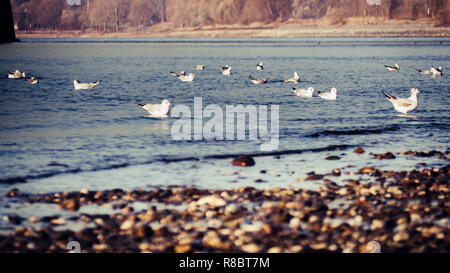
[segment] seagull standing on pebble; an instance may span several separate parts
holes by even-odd
[[[332,88],[330,92],[321,92],[317,90],[318,94],[318,96],[324,99],[329,100],[337,100],[337,96],[338,90],[336,88]]]
[[[256,67],[257,70],[263,70],[264,69],[263,64],[261,61]]]
[[[412,88],[411,91],[411,96],[408,98],[398,98],[391,95],[385,92],[383,92],[383,93],[393,105],[396,111],[402,113],[406,116],[407,112],[413,111],[414,110],[418,108],[418,100],[417,95],[421,92],[416,88]]]
[[[399,64],[396,63],[394,66],[391,66],[385,65],[386,69],[390,71],[398,71],[400,68]]]
[[[75,90],[91,89],[98,85],[100,82],[99,80],[95,82],[87,83],[80,83],[76,78],[74,81],[74,86]]]
[[[307,88],[309,89],[297,89],[293,87],[292,86],[293,92],[294,92],[296,96],[306,98],[312,98],[315,91],[317,91],[312,87]]]
[[[222,70],[223,75],[231,75],[231,67],[227,65],[226,66],[222,66],[221,68],[221,72]]]
[[[299,82],[300,80],[300,78],[297,72],[294,72],[294,77],[284,80],[284,82]]]
[[[139,102],[140,103],[136,103],[144,109],[148,111],[151,117],[168,117],[168,114],[170,110],[171,105],[169,101],[170,100],[164,99],[161,104],[146,104]]]

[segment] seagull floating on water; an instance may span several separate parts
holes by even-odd
[[[185,72],[184,71],[178,72],[180,73],[172,72],[171,70],[170,75],[176,77],[184,76],[185,74]]]
[[[223,75],[231,75],[231,67],[227,65],[226,66],[222,66],[221,68],[221,72],[222,70]]]
[[[254,78],[254,77],[250,75],[249,78],[254,84],[263,84],[267,83],[267,79],[260,79]]]
[[[196,70],[204,70],[205,66],[204,64],[200,64],[202,65],[197,65]]]
[[[137,104],[149,112],[151,117],[168,117],[168,114],[170,110],[171,105],[169,101],[170,100],[164,99],[161,104],[145,104],[140,102],[138,103]]]
[[[421,93],[420,92],[417,88],[412,88],[411,91],[411,96],[408,98],[398,98],[391,95],[385,92],[383,92],[383,93],[393,105],[396,111],[402,113],[406,116],[407,112],[413,111],[413,110],[417,109],[418,105],[418,101],[417,94]]]
[[[30,84],[38,84],[39,80],[34,77],[30,77],[32,78],[29,78],[27,82]]]
[[[292,86],[293,92],[294,92],[296,96],[306,98],[312,98],[315,91],[317,91],[312,87],[307,88],[309,89],[297,89],[293,87]]]
[[[440,65],[438,68],[434,68],[432,65],[430,71],[432,72],[433,76],[442,76],[442,68]]]
[[[394,66],[391,66],[385,65],[386,69],[390,71],[398,71],[400,68],[399,64],[396,63]]]
[[[178,77],[181,81],[186,82],[190,82],[194,81],[194,77],[197,76],[193,73],[191,73],[187,75],[181,75]]]
[[[91,89],[98,85],[100,82],[99,80],[95,82],[87,83],[80,83],[77,79],[75,80],[74,81],[74,86],[75,90]]]
[[[25,72],[21,72],[18,70],[14,71],[16,72],[12,72],[8,71],[8,78],[13,79],[19,79],[24,78],[26,77],[26,73]]]
[[[263,70],[264,69],[263,64],[261,61],[256,67],[257,70]]]
[[[337,100],[337,96],[338,90],[336,88],[332,88],[330,92],[321,92],[317,90],[318,94],[318,96],[324,99],[329,100]]]
[[[284,80],[284,82],[299,82],[300,78],[297,72],[294,72],[294,77]]]
[[[422,74],[431,74],[434,73],[430,70],[421,70],[417,69],[418,72]]]

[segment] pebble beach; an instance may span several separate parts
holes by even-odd
[[[364,253],[371,252],[450,252],[449,196],[450,164],[440,167],[427,166],[424,162],[422,169],[406,171],[394,171],[382,170],[367,166],[351,172],[338,168],[332,168],[333,162],[330,157],[330,173],[320,173],[310,172],[307,177],[299,179],[299,183],[323,182],[321,186],[314,190],[298,188],[277,188],[258,189],[254,187],[239,187],[232,189],[207,189],[183,186],[169,186],[162,188],[128,190],[116,189],[97,191],[86,189],[75,192],[63,192],[39,194],[30,194],[11,187],[4,197],[12,203],[38,205],[50,205],[59,213],[52,216],[26,218],[12,215],[6,220],[15,225],[13,233],[0,235],[0,252],[69,252],[67,242],[78,241],[82,252],[247,252],[287,253],[310,252]],[[404,151],[400,153],[387,152],[373,155],[373,160],[393,160],[397,157],[437,158],[447,163],[450,151],[432,151],[426,152]],[[250,169],[258,161],[258,157],[242,156],[234,159],[230,163]],[[360,147],[352,151],[356,154],[365,153],[364,149]],[[335,183],[337,178],[343,179],[345,183]],[[97,209],[82,210],[87,207]]]

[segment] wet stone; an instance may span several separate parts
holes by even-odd
[[[374,157],[376,159],[380,159],[378,160],[385,159],[394,159],[397,157],[391,152],[387,152],[384,154],[375,154]]]
[[[352,152],[357,154],[361,154],[365,153],[365,151],[362,147],[359,147],[357,148]]]
[[[309,181],[313,181],[320,180],[324,178],[324,175],[317,174],[313,173],[312,173],[304,180]]]
[[[250,156],[240,156],[234,159],[233,158],[232,165],[235,166],[246,166],[244,167],[254,166],[255,164],[255,163],[254,159]]]
[[[69,200],[65,200],[59,204],[59,207],[63,209],[74,211],[77,211],[79,208],[80,207],[79,202],[74,199],[67,199]]]

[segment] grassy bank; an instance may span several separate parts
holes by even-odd
[[[89,30],[83,31],[16,31],[17,38],[131,38],[133,37],[140,38],[217,38],[221,37],[228,38],[292,38],[321,37],[325,38],[340,37],[450,37],[450,27],[435,27],[431,21],[423,20],[414,21],[398,20],[393,20],[381,21],[374,18],[350,18],[338,24],[332,24],[326,20],[291,20],[286,22],[265,24],[261,23],[255,23],[248,25],[216,25],[185,28],[176,27],[170,24],[157,24],[153,26],[139,29],[135,28],[125,28],[118,32],[98,32]]]

